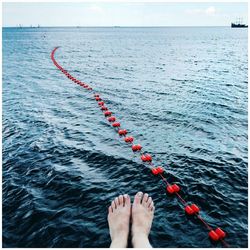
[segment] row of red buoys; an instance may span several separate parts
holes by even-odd
[[[154,168],[153,159],[150,154],[141,152],[141,158],[142,162],[150,164],[152,174],[156,176],[160,176],[166,184],[166,192],[170,195],[176,195],[183,205],[184,210],[186,214],[191,216],[196,216],[206,227],[209,231],[208,235],[211,240],[216,241],[220,241],[225,245],[223,246],[230,247],[224,240],[226,233],[219,227],[214,230],[210,227],[200,215],[200,208],[195,204],[188,205],[188,204],[183,198],[180,194],[181,190],[180,186],[175,183],[170,184],[163,175],[164,171],[164,168],[160,166]],[[98,103],[98,105],[106,118],[117,131],[120,136],[124,137],[124,141],[127,143],[132,143],[131,147],[133,152],[140,152],[143,147],[139,144],[133,144],[134,140],[134,136],[128,136],[128,130],[121,128],[121,125],[113,114],[108,108],[105,104],[104,100],[101,98],[100,94],[94,93],[94,98]],[[67,77],[73,82],[86,89],[87,90],[91,91],[94,89],[87,84],[79,80],[74,77],[61,66],[57,62],[54,57],[55,52],[59,47],[55,47],[51,53],[51,58],[56,67]]]

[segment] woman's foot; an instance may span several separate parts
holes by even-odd
[[[121,195],[113,200],[110,207],[109,206],[108,221],[111,239],[112,240],[110,248],[126,248],[127,246],[128,237],[129,233],[129,226],[131,209],[131,205],[130,198],[129,196],[125,194],[126,195]]]
[[[148,238],[150,231],[153,219],[155,207],[151,197],[146,193],[144,195],[142,192],[138,192],[135,196],[132,208],[132,243],[135,248],[151,248]]]

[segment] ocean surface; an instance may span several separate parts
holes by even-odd
[[[153,247],[224,247],[221,243],[215,244],[208,239],[208,231],[200,221],[188,218],[177,198],[166,195],[165,186],[161,179],[152,175],[149,169],[107,122],[90,93],[66,78],[51,62],[50,53],[55,46],[60,46],[55,55],[57,61],[74,76],[88,83],[101,94],[110,109],[143,149],[152,155],[154,164],[164,166],[168,180],[178,183],[182,189],[181,193],[186,200],[197,204],[201,209],[201,215],[213,228],[220,227],[227,232],[226,242],[233,247],[248,247],[248,241],[248,151],[247,88],[248,82],[247,29],[232,29],[228,27],[186,28],[113,28],[3,28],[3,132],[3,247],[109,247],[110,241],[107,220],[107,209],[114,196],[127,192],[132,198],[137,191],[147,192],[153,198],[156,208],[150,239]]]

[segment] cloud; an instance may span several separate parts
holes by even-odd
[[[104,11],[100,6],[96,5],[91,5],[88,9],[89,11],[100,14],[104,12]]]
[[[215,14],[217,12],[215,8],[216,7],[210,6],[212,7],[208,7],[205,11],[206,14],[211,15]]]
[[[213,15],[217,13],[219,11],[217,10],[216,10],[214,6],[211,6],[205,9],[188,9],[187,8],[186,13],[191,14],[200,14]]]

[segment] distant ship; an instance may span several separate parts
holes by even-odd
[[[233,23],[231,23],[231,28],[248,28],[248,25],[242,23],[242,19],[239,18],[237,22]]]

